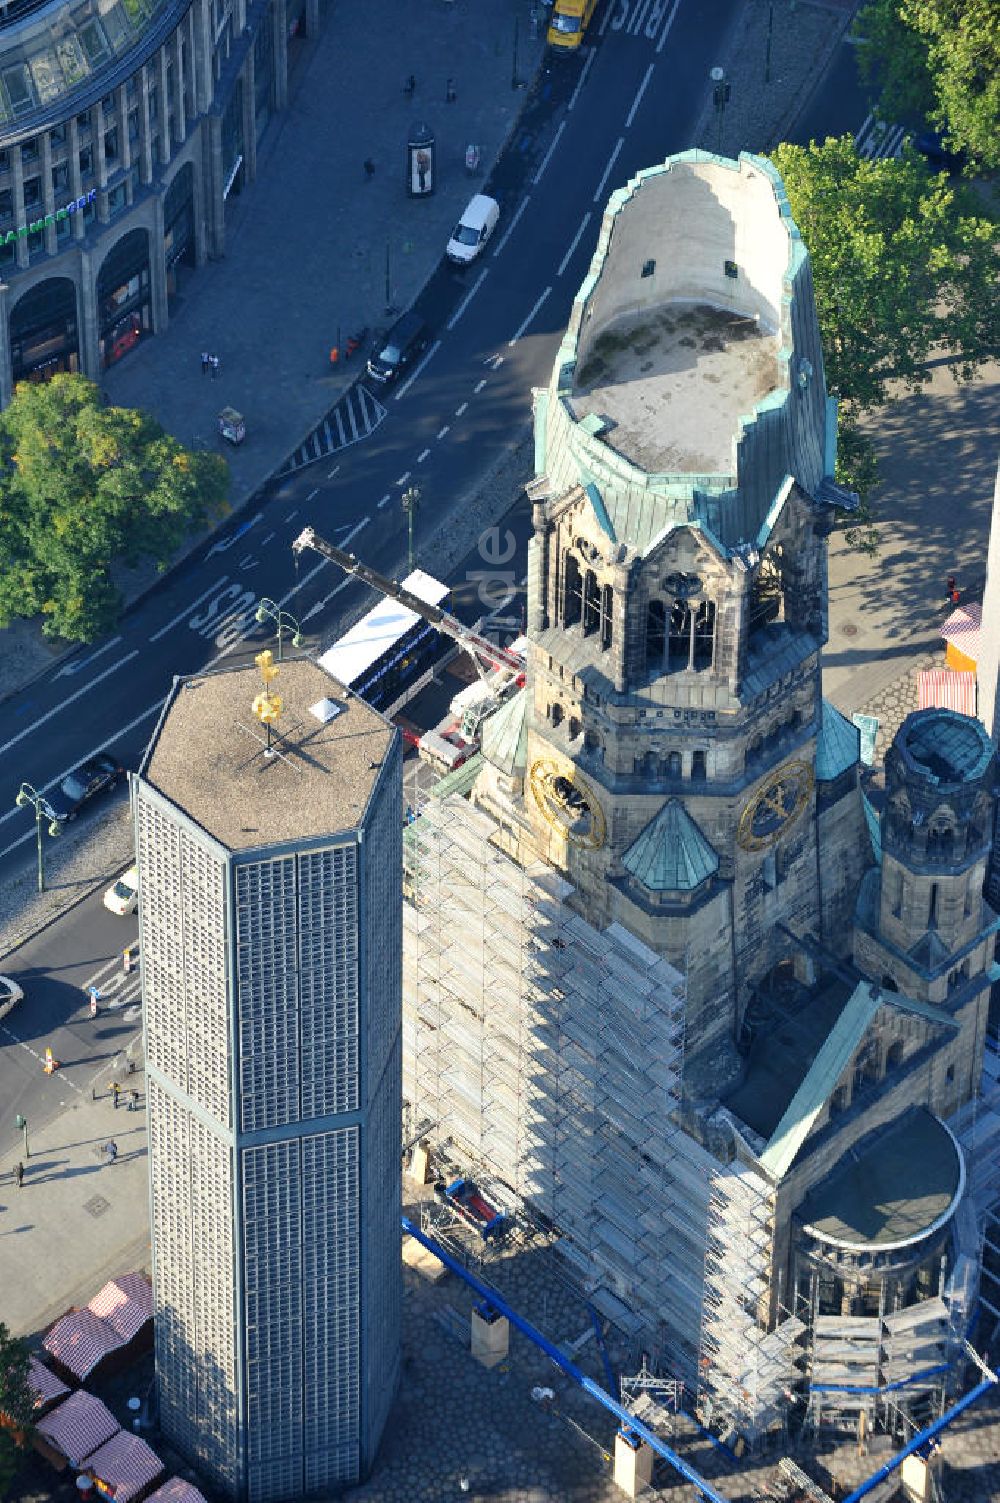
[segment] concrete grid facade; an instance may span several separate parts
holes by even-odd
[[[388,749],[359,825],[264,849],[230,850],[157,785],[156,739],[135,785],[134,803],[141,890],[157,1377],[162,1428],[221,1493],[255,1502],[296,1497],[359,1481],[373,1460],[398,1380],[401,1301],[399,1246],[400,975],[400,768],[398,742],[387,735]],[[310,663],[311,690],[328,679]]]
[[[6,405],[18,379],[40,380],[58,371],[80,371],[94,379],[146,336],[166,330],[174,299],[190,271],[224,252],[227,203],[256,177],[257,146],[272,115],[287,103],[289,52],[320,26],[320,0],[118,0],[96,15],[80,0],[13,0],[0,24],[0,400]]]

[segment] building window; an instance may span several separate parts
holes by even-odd
[[[108,192],[108,215],[112,218],[124,211],[128,205],[127,181],[123,181]]]
[[[55,165],[52,169],[52,181],[53,189],[56,194],[69,192],[69,164],[64,162]]]
[[[10,159],[8,150],[4,149],[0,151],[0,173],[7,173],[10,169]]]
[[[662,671],[665,650],[666,614],[664,603],[658,600],[651,600],[647,609],[646,638],[646,662],[647,670],[657,674]]]
[[[563,625],[568,627],[580,622],[582,614],[582,592],[583,584],[581,570],[575,555],[571,552],[567,552],[565,560],[564,577]]]
[[[21,150],[22,160],[24,164],[32,163],[38,159],[38,143],[36,138],[32,138],[22,144]]]
[[[749,605],[749,632],[751,636],[772,623],[784,620],[784,593],[781,566],[782,551],[779,545],[761,561],[753,580]]]
[[[602,592],[601,623],[601,645],[603,651],[612,647],[613,631],[613,588],[609,585],[604,585]]]
[[[23,186],[23,202],[26,210],[41,203],[42,197],[40,177],[33,177],[25,180]]]
[[[0,190],[0,225],[9,223],[13,217],[13,203],[12,192],[8,189]]]
[[[139,138],[139,112],[137,107],[130,110],[128,117],[128,138],[131,143],[135,143]]]
[[[667,649],[667,667],[672,670],[683,670],[689,666],[690,658],[692,614],[688,605],[684,601],[676,600],[671,608]]]
[[[693,626],[693,643],[692,662],[696,669],[708,668],[712,666],[714,655],[715,604],[710,601],[703,601],[697,606]]]
[[[90,130],[91,126],[91,115],[89,110],[79,114],[76,116],[78,129],[85,132]]]
[[[706,752],[703,750],[695,750],[692,756],[691,781],[705,781],[707,776],[706,759]]]
[[[93,147],[88,145],[82,149],[79,154],[79,162],[81,177],[87,179],[93,176]]]
[[[155,85],[148,90],[148,109],[150,122],[155,122],[158,118],[158,91]]]
[[[889,1047],[886,1054],[886,1074],[899,1067],[903,1060],[904,1048],[902,1040],[896,1040]]]
[[[66,278],[50,278],[36,285],[15,304],[10,314],[10,332],[13,380],[43,381],[59,371],[75,372],[79,369],[75,286]]]
[[[118,161],[119,147],[119,141],[118,130],[116,126],[105,131],[104,141],[105,159],[109,167]]]

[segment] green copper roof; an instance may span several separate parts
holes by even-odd
[[[527,737],[526,724],[527,690],[523,688],[509,700],[488,716],[482,725],[480,735],[483,756],[494,766],[508,775],[524,769],[526,762]]]
[[[660,892],[691,891],[719,871],[719,857],[691,817],[677,800],[671,799],[659,812],[624,853],[622,860],[627,870],[648,890]]]
[[[873,1019],[883,999],[878,988],[863,980],[857,986],[842,1010],[774,1131],[760,1160],[766,1171],[776,1179],[782,1179],[795,1159]]]
[[[821,723],[816,752],[816,777],[818,781],[832,781],[843,772],[860,761],[860,731],[843,716],[834,706],[824,699],[822,703]]]

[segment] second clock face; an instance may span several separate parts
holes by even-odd
[[[741,816],[737,836],[740,846],[747,851],[761,850],[773,844],[785,828],[797,818],[810,798],[813,786],[813,772],[808,763],[798,761],[787,764],[775,772],[746,805]]]
[[[604,844],[606,833],[604,813],[593,791],[570,767],[543,758],[534,762],[529,773],[529,786],[536,805],[551,827],[557,830],[571,843],[587,848],[597,848]]]

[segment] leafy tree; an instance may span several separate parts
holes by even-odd
[[[0,1322],[0,1498],[5,1497],[21,1463],[21,1455],[32,1427],[33,1397],[28,1384],[29,1354],[24,1341],[11,1336],[6,1325]]]
[[[927,116],[944,132],[952,149],[961,148],[985,168],[1000,168],[1000,7],[995,0],[869,0],[855,21],[856,34],[867,39],[861,49],[862,68],[882,81],[884,114],[908,120],[915,114]]]
[[[43,615],[46,635],[76,641],[91,642],[115,623],[123,602],[109,575],[114,561],[133,566],[148,558],[165,570],[185,535],[224,509],[228,470],[220,456],[187,451],[147,414],[137,410],[105,406],[98,387],[81,376],[60,374],[44,385],[20,384],[0,423],[0,626],[16,616]]]
[[[860,159],[849,136],[804,148],[782,143],[773,154],[787,191],[792,212],[809,251],[829,387],[839,395],[849,419],[888,400],[892,381],[914,391],[930,379],[928,363],[932,355],[949,357],[955,378],[970,378],[1000,343],[1000,253],[995,226],[974,212],[968,189],[932,174],[915,153],[906,152],[902,159]]]
[[[928,42],[900,16],[900,0],[869,0],[856,17],[852,31],[858,43],[857,58],[862,79],[878,92],[880,114],[885,119],[915,125],[932,116],[937,106],[928,57]]]

